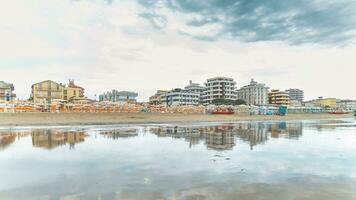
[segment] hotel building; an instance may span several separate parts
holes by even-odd
[[[138,95],[138,93],[129,91],[119,91],[114,89],[114,90],[103,93],[105,94],[99,95],[99,101],[109,101],[113,102],[130,103],[135,103]]]
[[[258,83],[252,79],[249,85],[244,86],[239,89],[237,93],[238,97],[238,99],[242,99],[243,100],[249,105],[264,105],[268,104],[268,90],[269,88],[265,86],[267,85],[260,83]]]
[[[289,94],[290,97],[290,100],[302,102],[304,101],[304,91],[299,89],[289,89],[285,91]]]
[[[161,104],[169,106],[184,105],[199,105],[200,101],[200,94],[195,92],[191,92],[180,88],[176,88],[161,95]]]
[[[270,90],[272,91],[268,93],[269,103],[269,104],[276,105],[289,105],[290,103],[290,99],[288,93],[286,91],[274,90]]]
[[[233,78],[223,77],[216,77],[208,79],[205,83],[205,89],[202,95],[202,102],[205,104],[211,104],[214,99],[218,99],[235,100],[237,99],[236,88],[236,83]]]

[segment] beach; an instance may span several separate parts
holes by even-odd
[[[176,114],[160,113],[0,113],[0,125],[5,126],[39,125],[92,125],[117,124],[162,123],[176,123],[199,122],[230,122],[247,121],[292,120],[308,120],[331,119],[336,119],[352,117],[352,114],[345,114],[339,115],[323,113],[315,114],[288,114],[285,116],[269,115],[256,115],[252,116],[245,114],[223,115],[201,114],[182,114],[174,113]]]

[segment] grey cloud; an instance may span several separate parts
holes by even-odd
[[[148,20],[154,28],[159,29],[161,29],[165,27],[167,23],[167,21],[166,17],[163,16],[155,13],[151,13],[147,12],[145,13],[141,13],[140,16]]]
[[[137,0],[141,5],[151,11],[160,6],[164,6],[177,13],[188,14],[192,14],[195,16],[183,23],[189,26],[200,27],[213,23],[221,24],[223,28],[216,34],[215,39],[223,37],[231,39],[236,39],[249,42],[262,41],[283,41],[292,44],[296,44],[313,43],[339,45],[354,41],[356,32],[356,1],[352,0],[269,0],[267,1],[257,0],[157,0]],[[213,40],[211,36],[199,35],[191,35],[192,37]]]

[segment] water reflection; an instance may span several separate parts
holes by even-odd
[[[32,138],[32,143],[34,147],[41,147],[47,149],[53,149],[64,145],[69,144],[70,149],[74,149],[75,145],[75,144],[79,143],[84,142],[85,137],[89,136],[86,134],[84,130],[68,131],[59,130],[53,129],[35,129],[37,130],[33,130],[31,134]]]
[[[0,149],[4,149],[8,147],[11,143],[15,142],[16,136],[16,134],[6,133],[0,133]]]
[[[292,139],[298,139],[303,134],[303,126],[302,122],[298,122],[288,123],[284,122],[276,123],[267,123],[260,122],[256,123],[251,123],[229,124],[214,126],[195,126],[191,127],[183,126],[160,126],[151,128],[150,132],[160,137],[184,138],[189,144],[189,148],[203,141],[208,149],[221,151],[222,150],[232,150],[235,145],[235,140],[237,139],[244,142],[249,143],[251,151],[254,146],[265,143],[270,138],[278,138],[280,137]]]
[[[10,146],[13,143],[18,139],[18,140],[23,137],[26,137],[30,135],[30,132],[28,131],[20,131],[4,130],[0,130],[0,150],[3,150]]]
[[[113,139],[115,140],[121,138],[125,138],[138,136],[138,130],[136,129],[125,129],[119,128],[121,129],[108,130],[104,130],[99,132],[99,134],[103,135],[104,137]]]
[[[195,145],[202,143],[210,150],[222,151],[225,150],[232,150],[236,145],[236,139],[249,144],[251,151],[257,145],[265,144],[265,142],[271,138],[277,138],[281,137],[291,139],[298,139],[303,134],[303,122],[298,122],[288,123],[284,122],[276,123],[269,123],[257,122],[255,123],[246,123],[232,124],[201,126],[185,126],[181,125],[169,126],[150,126],[142,131],[154,134],[159,137],[169,137],[178,139],[182,138],[189,143],[190,149]],[[34,129],[18,131],[14,130],[4,131],[0,131],[0,150],[7,148],[18,139],[22,137],[32,136],[32,146],[48,149],[52,149],[63,146],[68,144],[70,149],[73,149],[77,143],[85,142],[85,138],[89,136],[90,129],[83,128],[76,130],[56,129]],[[135,137],[139,135],[139,129],[135,128],[106,128],[95,131],[105,138],[116,140],[122,138]]]
[[[100,126],[0,129],[0,199],[13,200],[62,199],[84,200],[91,199],[142,199],[146,200],[155,199],[275,199],[279,200],[290,199],[354,199],[356,192],[356,126],[351,126],[344,122],[337,123],[309,122],[264,122],[215,124],[162,125]],[[316,130],[319,125],[337,127],[333,129],[320,129],[322,135]]]

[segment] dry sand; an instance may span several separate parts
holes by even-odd
[[[251,116],[242,114],[228,115],[195,114],[171,114],[149,113],[0,113],[0,125],[10,125],[14,126],[27,125],[74,125],[89,124],[93,125],[106,124],[117,124],[140,123],[170,123],[177,122],[175,123],[184,122],[226,122],[249,121],[285,120],[331,119],[346,118],[352,117],[351,114],[342,115],[328,114],[289,114],[285,116],[274,116],[261,115]]]

